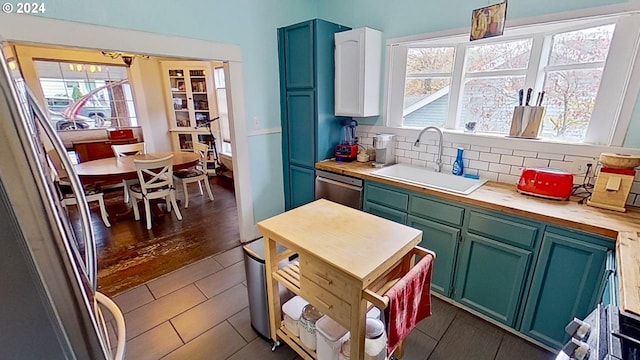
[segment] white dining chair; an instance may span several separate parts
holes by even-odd
[[[149,160],[133,159],[137,172],[139,183],[130,186],[129,193],[131,199],[139,199],[144,201],[146,218],[147,229],[151,229],[151,217],[150,200],[165,198],[168,213],[173,209],[178,220],[182,220],[182,216],[177,205],[173,180],[173,154],[163,158]],[[135,220],[139,220],[140,216],[137,204],[134,202],[133,207]]]
[[[48,162],[54,174],[53,180],[55,184],[58,194],[60,203],[66,210],[67,206],[77,205],[77,198],[70,189],[71,184],[68,178],[68,175],[61,161],[58,153],[54,150],[47,151]],[[111,225],[108,219],[108,214],[106,210],[104,199],[104,194],[98,187],[92,186],[94,187],[84,187],[85,197],[87,203],[98,202],[102,219],[106,227],[110,227]],[[63,188],[68,188],[68,191],[64,191]]]
[[[184,209],[188,208],[189,202],[189,195],[187,185],[191,183],[197,182],[198,184],[200,195],[203,196],[202,184],[204,183],[206,189],[210,200],[213,201],[214,197],[210,187],[208,173],[205,168],[206,164],[206,159],[208,152],[208,145],[197,142],[194,145],[194,152],[199,155],[200,159],[199,163],[195,167],[191,168],[178,170],[174,172],[174,177],[182,183],[185,200]]]
[[[112,145],[111,147],[116,158],[134,155],[142,154],[146,153],[146,142],[139,142],[141,143],[130,144],[116,145]],[[129,202],[129,187],[134,184],[138,183],[138,179],[123,179],[124,195],[124,202],[127,203]]]

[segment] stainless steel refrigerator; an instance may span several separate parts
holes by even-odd
[[[124,324],[122,314],[114,303],[96,290],[97,265],[96,248],[89,210],[82,188],[64,147],[47,119],[46,110],[33,99],[17,71],[8,69],[4,54],[0,54],[0,359],[95,359],[122,358],[124,351]],[[74,218],[73,224],[60,202],[54,176],[48,165],[46,152],[52,149],[57,151],[69,174],[69,178],[78,203],[79,222]],[[106,326],[110,323],[114,324],[112,333],[116,333],[121,341],[110,344]],[[105,308],[114,314],[103,318],[102,312]]]

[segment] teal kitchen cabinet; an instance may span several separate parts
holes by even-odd
[[[390,186],[366,181],[364,189],[364,200],[363,211],[403,224],[407,224],[407,211],[409,200],[409,195],[407,191]]]
[[[462,244],[459,251],[455,274],[455,286],[453,299],[508,326],[514,327],[517,323],[521,302],[525,295],[540,228],[540,224],[516,217],[482,210],[471,209],[467,211]]]
[[[523,249],[475,234],[467,234],[463,240],[457,265],[454,295],[454,300],[509,326],[514,327],[532,255],[531,251]]]
[[[551,227],[548,227],[544,234],[540,252],[534,271],[530,292],[525,306],[523,319],[520,331],[525,334],[553,348],[560,349],[569,338],[563,328],[575,317],[582,319],[598,304],[602,294],[606,276],[607,253],[615,246],[613,241],[593,235]]]
[[[314,200],[314,163],[334,156],[335,146],[339,143],[341,134],[340,119],[334,116],[334,33],[349,30],[349,28],[318,19],[314,19],[278,29],[278,48],[279,58],[283,168],[285,203],[286,211]]]
[[[435,251],[436,255],[432,276],[432,280],[431,289],[445,296],[450,297],[453,283],[456,257],[461,230],[453,227],[412,215],[409,215],[407,225],[423,231],[423,237],[420,246],[430,250]]]

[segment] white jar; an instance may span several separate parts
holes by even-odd
[[[317,347],[316,328],[316,322],[323,316],[313,305],[309,304],[303,308],[302,313],[299,320],[300,324],[300,339],[304,345],[309,349],[315,351]]]
[[[383,323],[379,319],[371,318],[366,318],[366,325],[365,352],[364,360],[385,360],[387,353],[387,338]]]
[[[364,352],[364,360],[387,360],[387,338],[383,322],[375,318],[367,318],[366,321],[365,347]],[[351,342],[351,338],[342,344],[341,350],[339,356],[339,360],[350,360]]]
[[[326,315],[319,319],[316,324],[317,336],[317,360],[339,360],[339,355],[342,343],[348,338],[348,330]]]

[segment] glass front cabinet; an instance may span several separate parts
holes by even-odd
[[[216,98],[213,75],[213,63],[205,62],[179,61],[166,61],[161,62],[167,101],[169,128],[172,140],[172,148],[176,151],[193,151],[193,145],[195,141],[208,144],[211,152],[213,148],[213,140],[212,135],[219,139],[219,131],[218,122],[210,121],[218,116],[218,112]]]

